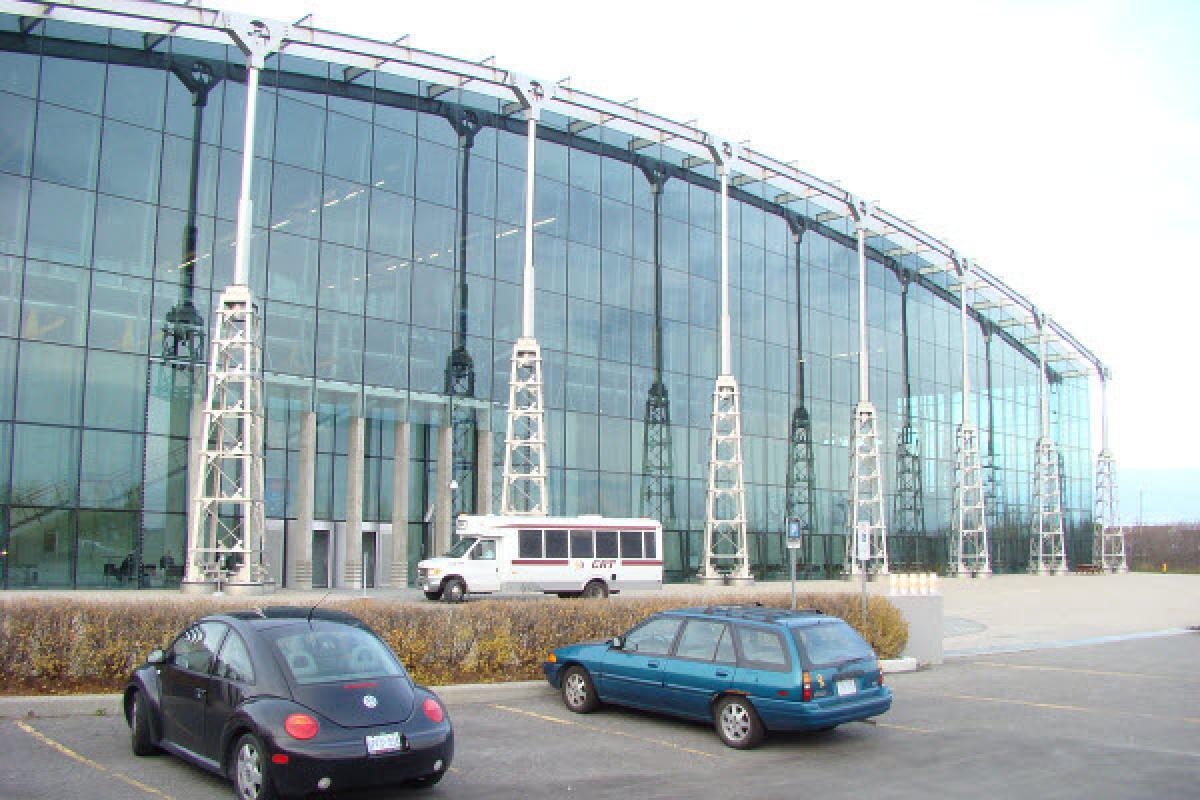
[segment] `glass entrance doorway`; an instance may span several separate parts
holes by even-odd
[[[362,536],[362,561],[364,573],[365,588],[376,588],[376,551],[377,533],[372,531],[363,531]]]
[[[312,534],[312,587],[323,589],[330,587],[330,531],[314,530]]]

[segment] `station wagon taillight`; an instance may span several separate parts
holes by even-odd
[[[317,733],[319,729],[318,722],[311,716],[306,714],[299,713],[289,715],[285,721],[284,727],[286,732],[295,739],[306,740],[313,738]]]
[[[809,672],[806,671],[802,673],[802,690],[801,701],[811,701],[813,696],[811,681],[811,677]]]
[[[878,681],[878,685],[882,687],[884,684],[884,671],[881,661],[877,661]]]

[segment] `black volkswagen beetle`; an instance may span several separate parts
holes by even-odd
[[[206,616],[185,629],[165,651],[155,650],[132,675],[124,693],[124,712],[131,729],[132,750],[141,757],[164,750],[231,779],[240,800],[261,800],[335,790],[405,783],[422,788],[434,785],[446,774],[453,756],[453,734],[447,711],[433,692],[415,685],[387,645],[359,619],[341,612],[282,607]]]

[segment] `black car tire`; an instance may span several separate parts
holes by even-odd
[[[593,682],[587,670],[579,666],[572,666],[565,671],[562,680],[562,694],[563,702],[570,711],[581,714],[593,712],[600,704]]]
[[[427,600],[435,601],[439,600],[442,596],[442,592],[440,589],[433,591],[425,591],[424,594]]]
[[[602,599],[609,597],[609,590],[607,584],[601,580],[591,580],[585,587],[582,593],[583,597],[589,599]]]
[[[131,742],[132,752],[137,756],[149,756],[159,753],[160,749],[154,744],[148,703],[141,691],[137,689],[132,696],[129,720],[131,732]]]
[[[413,788],[420,789],[426,789],[431,788],[439,783],[447,772],[444,770],[425,777],[409,781],[407,785]]]
[[[447,579],[444,584],[442,590],[442,599],[448,603],[456,603],[463,602],[466,596],[467,590],[465,582],[460,578],[455,577]]]
[[[714,708],[713,717],[715,730],[724,744],[735,749],[750,749],[760,744],[765,736],[765,729],[754,707],[746,697],[739,695],[727,695],[718,700]]]
[[[235,796],[240,800],[275,800],[278,796],[270,779],[269,764],[264,746],[259,738],[251,733],[245,733],[238,739],[233,749],[229,765],[230,777],[233,782]]]

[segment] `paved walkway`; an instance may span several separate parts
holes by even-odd
[[[982,579],[939,579],[938,587],[944,597],[946,653],[1090,639],[1100,637],[1200,626],[1200,575],[1162,575],[1151,573],[1133,573],[1125,575],[1085,575],[1051,576],[1003,575]],[[187,598],[173,590],[113,591],[0,591],[0,602],[55,597],[87,602],[186,602]],[[731,587],[703,587],[692,584],[669,584],[661,591],[694,603],[700,596],[710,601],[747,591]],[[281,591],[263,598],[226,598],[231,604],[248,605],[259,603],[308,605],[322,596],[320,592]],[[427,603],[418,589],[368,590],[365,597],[377,601]],[[858,591],[859,584],[846,581],[808,581],[797,584],[801,593]],[[791,589],[786,581],[757,584],[753,590],[785,594]],[[364,597],[363,591],[333,590],[329,599],[347,600]],[[876,581],[867,585],[872,593],[887,594],[889,581]],[[659,594],[651,592],[629,592],[622,595],[634,597]]]

